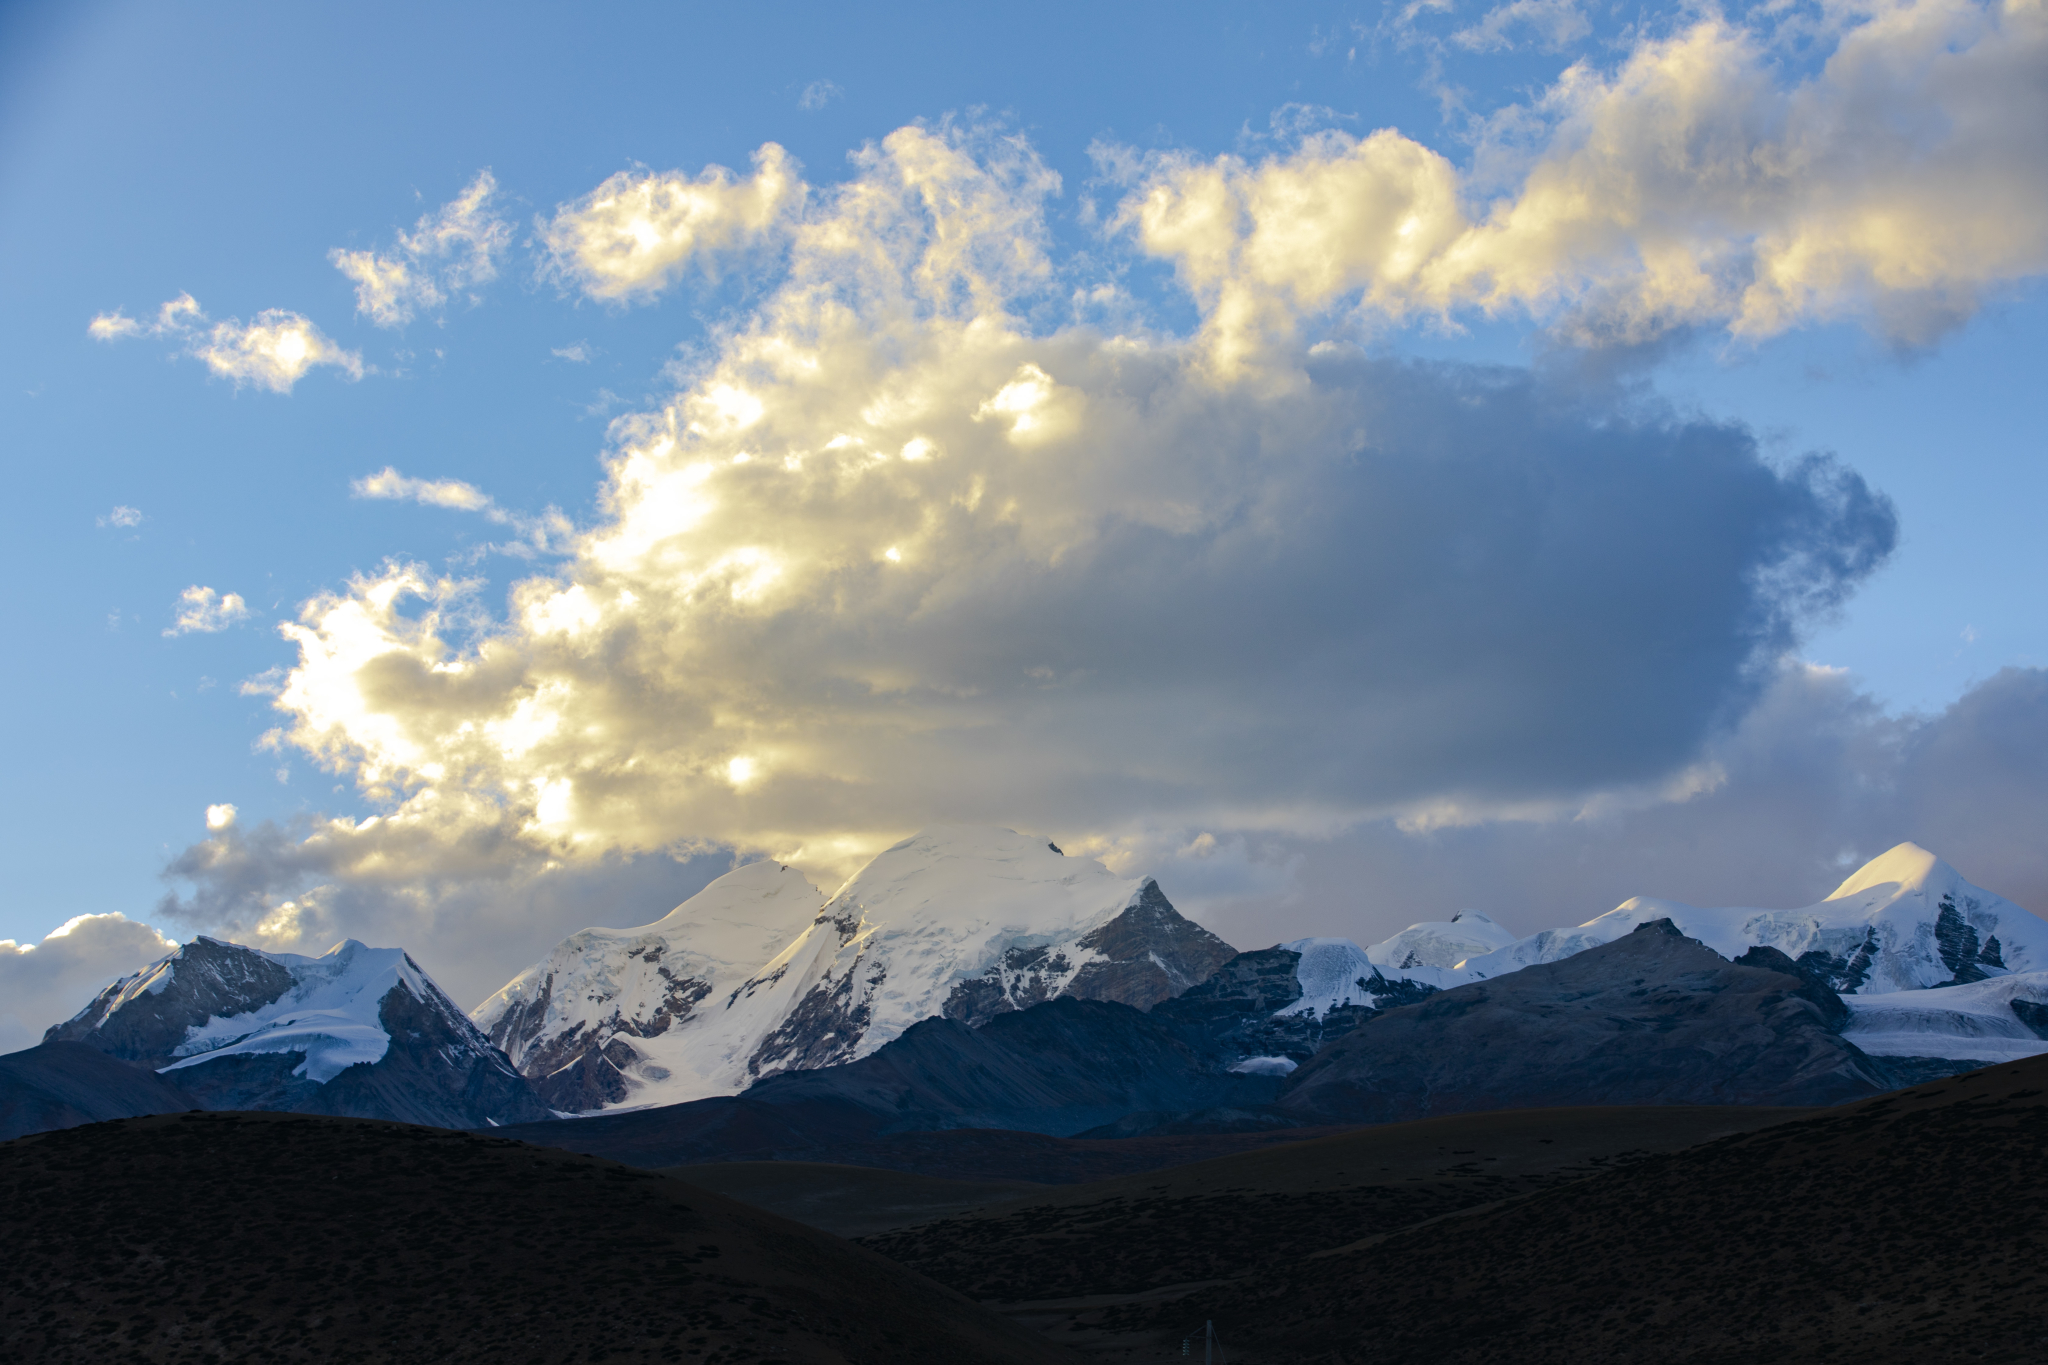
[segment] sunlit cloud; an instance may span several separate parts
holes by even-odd
[[[141,510],[125,505],[116,505],[109,513],[96,519],[96,525],[103,527],[111,526],[117,528],[126,529],[139,526],[145,518]]]
[[[1292,351],[1286,386],[1219,377],[1201,341],[1026,327],[1021,312],[1056,286],[1043,213],[1058,184],[1014,137],[913,127],[892,135],[793,229],[786,280],[666,405],[617,421],[599,522],[572,538],[561,570],[517,584],[502,616],[486,615],[472,585],[399,563],[308,603],[284,631],[300,651],[278,694],[279,746],[298,749],[386,804],[384,823],[347,841],[385,846],[385,868],[483,831],[554,859],[649,853],[684,839],[770,852],[832,872],[932,818],[983,818],[1099,830],[1133,818],[1216,831],[1324,828],[1455,799],[1465,811],[1519,810],[1685,767],[1716,715],[1744,695],[1750,670],[1884,558],[1894,536],[1890,510],[1852,475],[1819,459],[1773,469],[1743,430],[1546,394],[1529,376]],[[383,470],[357,492],[491,514],[480,489]]]
[[[318,365],[341,369],[349,378],[359,380],[365,371],[359,354],[337,346],[304,316],[285,310],[273,309],[262,312],[248,325],[234,318],[217,324],[191,347],[191,354],[204,361],[214,374],[234,381],[237,387],[246,383],[278,393],[288,393],[300,378]]]
[[[338,368],[355,381],[366,373],[360,354],[343,349],[324,335],[309,319],[288,310],[267,309],[246,325],[236,318],[208,325],[210,321],[189,293],[162,304],[155,322],[146,326],[116,312],[95,317],[87,330],[97,340],[110,341],[142,336],[175,338],[185,354],[203,361],[214,374],[232,380],[238,389],[246,383],[285,394],[310,370],[323,365]]]
[[[821,110],[844,93],[834,81],[822,79],[808,84],[801,93],[798,102],[799,107],[807,112]]]
[[[1104,162],[1137,181],[1114,220],[1148,252],[1173,261],[1205,305],[1212,354],[1225,369],[1253,363],[1262,347],[1320,309],[1354,313],[1363,321],[1522,311],[1582,343],[1642,342],[1679,327],[1710,327],[1753,341],[1816,322],[1857,317],[1898,344],[1922,345],[1970,315],[1986,292],[2048,268],[2048,147],[2031,131],[2048,122],[2048,10],[2037,4],[1973,5],[1924,0],[1846,17],[1832,52],[1816,75],[1787,81],[1775,34],[1712,16],[1636,45],[1612,73],[1578,62],[1534,102],[1495,114],[1469,171],[1393,129],[1360,136],[1328,130],[1263,161],[1104,151]],[[1531,19],[1541,7],[1508,6],[1487,20]]]
[[[711,167],[693,179],[680,173],[618,173],[582,199],[559,207],[553,219],[539,226],[549,274],[565,286],[597,300],[628,301],[650,297],[678,279],[689,264],[711,254],[747,248],[769,240],[803,201],[805,190],[795,163],[781,147],[770,142],[754,154],[755,175],[743,181],[723,167]]]
[[[222,631],[252,614],[241,596],[234,593],[220,594],[210,587],[195,585],[183,591],[178,600],[178,611],[173,625],[162,632],[166,637],[191,633],[212,633]]]
[[[220,828],[176,858],[165,913],[297,948],[359,925],[495,923],[501,905],[692,856],[768,853],[826,882],[923,823],[972,819],[1050,831],[1135,873],[1167,861],[1194,886],[1273,893],[1313,843],[1364,830],[1392,846],[1521,847],[1499,830],[1620,828],[1682,810],[1760,811],[1756,726],[1781,738],[1822,712],[1859,736],[1814,781],[1835,791],[1895,778],[1885,719],[1790,664],[1803,637],[1885,562],[1898,537],[1891,505],[1853,472],[1822,456],[1766,456],[1750,431],[1551,371],[1398,362],[1356,344],[1386,325],[1515,314],[1593,348],[1695,328],[1747,340],[1842,316],[1908,345],[1963,315],[1982,292],[2041,270],[2041,152],[1986,101],[2030,109],[2042,27],[2034,12],[1906,7],[1842,21],[1831,56],[1802,79],[1772,59],[1773,35],[1712,19],[1641,39],[1608,71],[1576,66],[1538,99],[1495,120],[1464,164],[1395,131],[1288,133],[1264,159],[1100,150],[1123,198],[1085,254],[1063,253],[1048,224],[1063,185],[1022,137],[995,127],[917,124],[855,151],[845,181],[811,187],[772,143],[746,180],[721,169],[621,172],[541,225],[546,272],[580,299],[645,302],[696,268],[748,252],[761,287],[668,377],[674,392],[611,422],[591,521],[547,532],[556,560],[494,602],[464,577],[397,560],[308,601],[282,630],[297,660],[242,687],[273,696],[272,750],[311,759],[377,809],[377,817]],[[383,469],[354,491],[528,526],[474,484]],[[1148,317],[1115,280],[1137,254],[1171,262],[1199,320],[1181,334]],[[1845,123],[1855,116],[1921,139],[1863,158]],[[1944,222],[1893,240],[1877,224],[1920,224],[1942,185]],[[1541,30],[1526,10],[1498,20],[1514,41]],[[1873,832],[1892,816],[1872,805],[1848,825]]]
[[[538,516],[526,516],[501,507],[486,493],[465,481],[450,479],[428,480],[408,477],[390,467],[351,482],[352,495],[363,499],[409,501],[425,506],[482,514],[488,521],[513,529],[522,539],[521,547],[525,552],[546,553],[556,551],[573,532],[575,527],[558,511],[551,507]]]
[[[512,240],[511,227],[495,210],[496,182],[490,170],[483,170],[459,196],[435,212],[421,217],[411,232],[398,232],[396,247],[388,253],[336,248],[328,254],[335,267],[357,284],[357,311],[381,328],[405,326],[418,313],[440,308],[451,295],[474,289],[494,279]]]

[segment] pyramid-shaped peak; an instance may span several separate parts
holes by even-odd
[[[1830,894],[1828,901],[1844,899],[1878,887],[1896,885],[1902,892],[1922,888],[1930,882],[1955,878],[1955,871],[1929,851],[1912,842],[1902,842],[1862,866]]]

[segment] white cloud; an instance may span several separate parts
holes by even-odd
[[[1205,305],[1211,352],[1225,370],[1254,363],[1262,349],[1316,310],[1355,310],[1367,319],[1522,310],[1585,342],[1640,342],[1677,327],[1718,327],[1750,340],[1829,318],[1858,317],[1898,344],[1924,344],[1972,312],[1983,293],[2048,269],[2048,110],[2048,7],[1918,0],[1841,14],[1833,48],[1817,75],[1787,82],[1775,35],[1712,16],[1636,45],[1611,74],[1579,62],[1532,104],[1497,114],[1470,172],[1391,129],[1360,138],[1328,131],[1264,162],[1155,155],[1116,218],[1148,252],[1173,260]]]
[[[96,525],[101,527],[132,528],[141,524],[145,516],[137,509],[124,505],[116,505],[109,513],[96,519]]]
[[[484,511],[494,508],[493,500],[471,484],[457,480],[424,480],[406,477],[388,465],[383,471],[355,480],[351,486],[352,494],[361,498],[414,501],[421,504],[468,511]]]
[[[511,528],[524,539],[518,547],[496,547],[516,553],[549,553],[557,551],[563,541],[573,533],[574,527],[559,511],[551,507],[537,517],[524,516],[499,506],[487,493],[464,481],[451,479],[427,480],[407,477],[389,465],[381,471],[352,481],[352,495],[368,499],[410,501],[422,505],[481,514],[493,523]]]
[[[209,633],[222,631],[237,622],[248,618],[251,613],[241,596],[235,593],[219,594],[212,588],[194,585],[180,593],[178,612],[173,626],[162,631],[166,637],[196,632]]]
[[[418,220],[412,233],[398,232],[396,249],[389,254],[337,248],[328,253],[333,265],[357,284],[357,310],[379,327],[394,328],[407,324],[417,313],[440,308],[451,294],[473,289],[497,277],[500,261],[511,245],[511,228],[495,209],[497,185],[487,168],[454,200]]]
[[[1513,0],[1490,10],[1477,23],[1452,33],[1451,41],[1469,50],[1487,52],[1508,49],[1516,46],[1512,34],[1521,27],[1533,31],[1546,49],[1556,50],[1590,33],[1592,26],[1576,0]]]
[[[578,364],[588,364],[599,352],[586,340],[580,340],[565,347],[551,349],[551,355]]]
[[[843,94],[842,90],[834,81],[821,79],[808,84],[800,95],[798,102],[800,108],[806,111],[815,111],[821,109]]]
[[[219,831],[230,827],[236,822],[238,811],[232,803],[221,803],[208,806],[205,813],[206,827],[212,831]]]
[[[359,353],[346,351],[328,339],[310,320],[288,310],[270,309],[245,326],[237,318],[216,324],[190,351],[217,375],[233,380],[238,388],[245,383],[287,394],[299,379],[316,366],[338,367],[352,379],[359,380],[365,372]]]
[[[289,310],[267,309],[248,325],[234,318],[212,325],[190,293],[162,304],[156,322],[146,327],[116,313],[97,316],[89,329],[96,339],[113,340],[134,336],[175,337],[189,356],[203,360],[214,374],[233,380],[237,388],[248,382],[278,393],[288,393],[299,379],[316,366],[333,366],[358,381],[366,371],[359,353],[340,348],[306,318]]]
[[[96,315],[91,321],[88,328],[89,335],[95,340],[111,341],[145,334],[146,330],[143,325],[117,311]]]
[[[580,200],[559,207],[553,219],[540,227],[551,275],[590,298],[623,302],[650,297],[676,281],[690,263],[711,254],[744,249],[767,241],[784,228],[786,218],[802,205],[806,192],[795,162],[778,144],[767,143],[754,154],[755,175],[743,181],[723,167],[711,166],[693,180],[679,172],[639,175],[621,171]]]
[[[105,985],[152,962],[179,946],[149,925],[131,921],[118,913],[77,916],[53,931],[38,945],[0,939],[0,1054],[39,1044],[45,1030],[77,1014]]]

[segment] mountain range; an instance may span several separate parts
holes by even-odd
[[[2048,925],[1908,843],[1870,862],[1821,903],[1798,910],[1705,909],[1640,897],[1582,925],[1519,937],[1476,911],[1412,926],[1378,944],[1305,937],[1242,953],[1178,912],[1152,878],[1119,879],[1100,863],[1010,830],[941,827],[885,850],[830,897],[773,861],[737,867],[652,925],[578,932],[465,1016],[404,951],[348,942],[315,959],[200,938],[106,989],[35,1048],[0,1061],[0,1110],[7,1132],[174,1107],[293,1110],[475,1128],[514,1124],[536,1139],[603,1153],[625,1140],[655,1165],[739,1152],[807,1157],[916,1132],[993,1128],[1065,1141],[1262,1131],[1517,1106],[1588,1103],[1831,1103],[2048,1049]],[[153,1076],[138,1087],[102,1067],[80,1071],[80,1046]]]

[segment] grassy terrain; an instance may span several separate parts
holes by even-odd
[[[834,1365],[958,1364],[1053,1365],[1067,1354],[1001,1317],[869,1251],[684,1183],[590,1157],[469,1134],[372,1121],[282,1114],[191,1113],[114,1121],[0,1143],[0,1361],[55,1365],[124,1362],[684,1362],[707,1365],[774,1360]]]
[[[1572,1111],[1525,1111],[1398,1125],[1087,1188],[870,1237],[867,1242],[1101,1359],[1179,1359],[1182,1341],[1212,1320],[1237,1365],[1623,1365],[1746,1365],[1750,1362],[2030,1362],[2048,1359],[2048,1056],[1686,1144],[1679,1110],[1662,1150],[1617,1135],[1600,1161],[1598,1125],[1627,1118],[1578,1110],[1589,1145],[1549,1170],[1515,1157],[1543,1143],[1543,1125]]]

